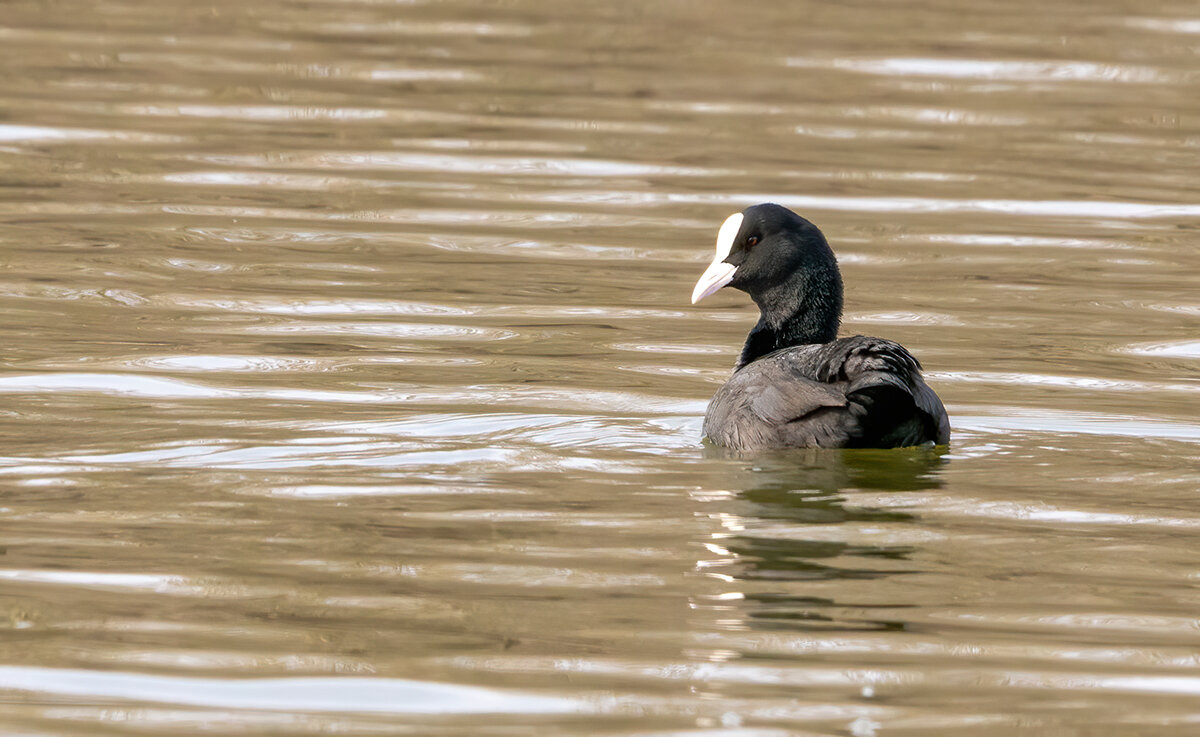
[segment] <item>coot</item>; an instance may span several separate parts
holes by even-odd
[[[745,291],[760,309],[761,317],[748,336],[731,379],[711,398],[702,431],[711,442],[740,452],[787,447],[862,447],[885,448],[949,442],[949,421],[941,400],[922,380],[920,363],[902,346],[886,339],[860,336],[837,339],[843,303],[843,287],[836,260],[821,231],[811,222],[777,204],[759,204],[728,217],[718,232],[715,257],[696,285],[692,295],[693,304],[727,285]]]

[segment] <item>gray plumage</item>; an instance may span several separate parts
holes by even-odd
[[[757,359],[737,370],[712,398],[705,417],[703,432],[714,443],[734,450],[745,451],[787,447],[905,447],[931,442],[943,444],[949,441],[949,420],[941,401],[921,379],[919,362],[898,343],[877,338],[857,336],[826,343],[796,346],[779,350]]]

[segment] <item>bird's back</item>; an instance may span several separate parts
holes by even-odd
[[[821,344],[799,345],[773,352],[739,368],[711,400],[704,422],[704,434],[713,442],[737,451],[789,447],[902,447],[931,442],[942,444],[949,440],[949,420],[939,397],[923,382],[918,361],[901,345],[884,339],[857,336]]]

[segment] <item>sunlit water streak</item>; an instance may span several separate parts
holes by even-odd
[[[577,711],[582,707],[570,701],[453,685],[439,686],[425,682],[381,679],[345,678],[306,678],[227,681],[206,679],[6,667],[0,669],[0,688],[13,688],[77,698],[115,698],[231,709],[254,709],[317,712],[379,712],[399,714],[439,714],[548,713]]]

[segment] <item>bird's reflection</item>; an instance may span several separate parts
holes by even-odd
[[[730,589],[720,596],[726,618],[731,608],[739,611],[740,626],[756,629],[826,630],[903,629],[903,621],[887,613],[908,606],[907,602],[890,599],[883,586],[861,584],[920,572],[913,560],[916,516],[900,508],[892,494],[939,488],[944,451],[935,447],[894,450],[799,450],[737,460],[722,484],[730,492],[709,494],[705,508],[720,527],[704,545],[719,557],[699,562],[700,571],[729,583]]]

